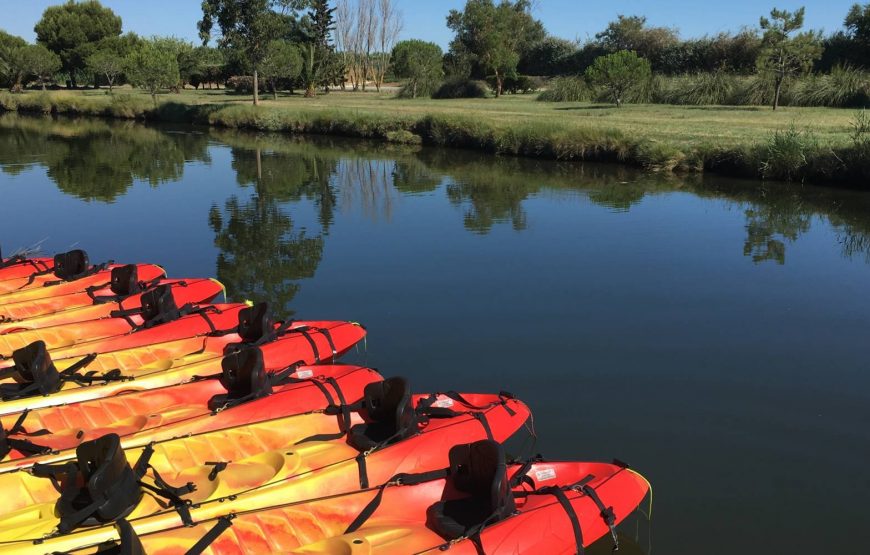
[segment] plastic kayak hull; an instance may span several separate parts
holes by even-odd
[[[25,277],[0,281],[0,305],[66,295],[73,293],[84,292],[89,287],[97,287],[106,285],[110,282],[112,270],[123,265],[108,265],[105,269],[78,279],[67,281],[62,281],[52,274],[41,275],[33,278]],[[140,279],[146,281],[165,276],[165,271],[162,267],[151,264],[136,264]]]
[[[252,555],[262,553],[341,555],[395,555],[448,553],[452,555],[477,555],[478,551],[470,540],[466,539],[451,543],[426,526],[428,508],[450,495],[445,490],[446,481],[442,479],[410,486],[390,486],[385,488],[380,504],[364,526],[352,533],[344,533],[375,496],[377,492],[369,490],[255,511],[235,513],[231,526],[221,533],[204,553],[211,555]],[[578,552],[571,522],[566,512],[553,495],[526,495],[531,489],[564,488],[592,475],[589,482],[605,506],[612,508],[617,525],[636,510],[649,491],[646,480],[635,472],[613,464],[578,462],[542,462],[533,466],[528,475],[533,481],[515,489],[516,514],[484,528],[479,539],[486,555],[574,555]],[[171,529],[139,537],[145,552],[150,555],[182,555],[218,522],[213,520],[199,523],[195,526]],[[582,492],[569,490],[565,494],[579,522],[584,548],[610,533],[600,514],[600,510],[593,500]],[[520,467],[509,464],[507,476],[512,476]]]
[[[23,422],[22,433],[7,435],[12,439],[27,439],[40,446],[51,448],[55,452],[28,457],[13,448],[0,466],[0,473],[31,466],[35,463],[53,463],[75,457],[75,446],[108,433],[119,434],[123,449],[140,447],[152,442],[190,434],[199,434],[317,410],[322,410],[342,397],[351,402],[362,398],[365,385],[383,379],[375,370],[354,365],[318,365],[301,367],[289,376],[302,381],[276,387],[270,395],[223,410],[213,411],[208,408],[208,402],[213,396],[227,392],[217,379],[207,379],[179,385],[125,394],[112,397],[30,411]],[[292,349],[272,349],[264,362],[268,371],[280,370],[296,362],[300,354]],[[0,417],[4,430],[12,429],[20,414]],[[322,391],[312,380],[318,380],[327,393]],[[38,436],[27,435],[38,431]]]
[[[0,336],[0,358],[10,358],[14,351],[25,347],[37,341],[43,341],[53,356],[57,350],[83,345],[89,353],[98,353],[146,344],[142,339],[142,335],[148,334],[149,342],[158,342],[207,333],[212,330],[201,315],[194,314],[182,317],[177,320],[140,330],[131,326],[131,322],[124,318],[106,318],[30,330],[26,329],[8,332]],[[218,330],[233,328],[238,323],[237,310],[246,306],[241,304],[207,305],[214,306],[221,312],[207,315]],[[179,302],[186,298],[186,288],[172,289]],[[140,325],[144,322],[141,316],[135,315],[130,318],[135,325]]]
[[[315,434],[337,432],[340,418],[318,413],[302,415],[155,443],[146,480],[156,472],[171,484],[193,483],[196,490],[184,496],[190,518],[195,521],[217,518],[229,512],[254,510],[361,490],[360,460],[364,460],[367,483],[378,484],[401,472],[425,472],[448,466],[448,450],[456,444],[490,438],[502,443],[521,427],[529,416],[529,409],[520,401],[495,395],[469,395],[464,396],[478,408],[453,407],[456,416],[429,420],[415,435],[391,445],[362,453],[343,440],[298,442]],[[6,502],[0,509],[0,553],[32,553],[36,542],[40,552],[68,551],[117,539],[115,528],[109,524],[49,537],[60,523],[54,505],[59,496],[50,480],[21,472],[0,474],[0,491],[6,492]],[[158,498],[145,494],[126,518],[140,535],[184,525],[180,513],[160,503]],[[132,465],[139,459],[140,450],[130,450],[125,454]],[[227,462],[222,471],[214,474],[215,462]]]
[[[206,321],[197,315],[189,315],[180,320],[103,342],[110,350],[100,354],[87,366],[87,370],[102,373],[118,370],[130,379],[125,381],[97,382],[89,386],[67,381],[62,390],[51,395],[18,399],[0,402],[0,415],[12,415],[24,411],[109,397],[123,393],[147,390],[185,383],[198,376],[214,375],[221,372],[221,361],[226,345],[242,341],[236,333],[220,336],[207,336],[210,328]],[[265,358],[285,358],[307,364],[335,361],[365,337],[365,328],[355,323],[336,321],[298,321],[282,336],[261,346]],[[60,372],[90,353],[87,344],[80,345],[51,352],[55,365]],[[238,313],[244,306],[232,305],[217,315],[210,313],[209,318],[222,317],[215,324],[225,328],[238,321]],[[178,335],[194,333],[193,337],[168,341],[159,339],[167,337],[166,327],[179,328]],[[136,345],[125,348],[135,338]]]
[[[27,278],[32,274],[38,272],[51,271],[54,266],[54,262],[53,258],[41,257],[29,258],[17,261],[0,260],[0,281],[4,281],[14,279]]]
[[[0,322],[0,335],[22,331],[69,325],[111,318],[114,311],[123,310],[131,310],[141,308],[141,296],[136,294],[116,302],[97,304],[90,303],[84,306],[64,308],[57,312],[40,315],[21,320]],[[159,284],[170,287],[175,300],[180,306],[188,303],[195,304],[205,304],[211,302],[225,290],[221,283],[212,279],[188,279],[186,280],[163,280]],[[82,296],[90,300],[86,292],[49,299],[50,300]],[[28,305],[41,304],[39,300],[23,303]]]

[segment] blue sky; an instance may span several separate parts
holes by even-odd
[[[788,9],[806,6],[808,27],[829,32],[839,29],[848,10],[855,0],[800,1],[788,0],[772,0],[768,3],[755,0],[733,0],[713,3],[700,0],[618,0],[610,2],[598,2],[575,0],[537,0],[535,15],[542,20],[551,34],[570,39],[585,39],[599,31],[618,14],[646,14],[651,24],[678,28],[684,37],[738,30],[743,25],[756,26],[759,17],[775,6]],[[125,31],[132,31],[144,35],[173,35],[193,41],[197,40],[196,23],[200,16],[200,0],[103,0],[103,4],[109,6],[122,17]],[[405,23],[403,38],[421,38],[446,46],[451,36],[445,25],[445,16],[450,9],[464,6],[464,0],[397,0],[404,14]],[[0,28],[34,41],[33,27],[47,6],[58,4],[62,0],[0,0]]]

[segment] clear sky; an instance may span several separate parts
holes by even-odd
[[[830,32],[840,29],[848,9],[857,0],[732,0],[712,2],[703,0],[626,0],[604,1],[572,0],[536,0],[535,16],[541,19],[551,34],[569,39],[584,39],[594,35],[619,14],[646,15],[652,25],[675,27],[686,37],[736,30],[743,26],[756,26],[759,18],[773,7],[792,9],[805,5],[807,10],[806,22],[809,27]],[[197,40],[196,23],[201,14],[199,0],[102,0],[103,4],[109,6],[123,19],[124,31],[133,31],[142,35],[173,35],[193,41]],[[464,0],[397,0],[403,12],[405,22],[403,38],[421,38],[446,46],[452,36],[444,23],[449,9],[464,6]],[[31,41],[36,39],[32,29],[47,6],[58,4],[62,0],[0,0],[0,29],[21,36]]]

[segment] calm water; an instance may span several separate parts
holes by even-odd
[[[420,150],[332,140],[304,140],[187,128],[152,128],[136,124],[20,118],[0,116],[0,240],[6,252],[41,241],[46,252],[86,247],[93,260],[158,261],[174,276],[216,276],[227,285],[231,298],[271,299],[286,316],[359,320],[369,328],[368,351],[355,357],[389,374],[407,375],[417,390],[509,390],[526,400],[535,412],[539,451],[550,458],[625,459],[651,479],[655,489],[652,526],[633,521],[623,532],[640,543],[625,552],[648,552],[661,553],[866,553],[870,548],[870,293],[870,195],[748,182],[643,176],[623,169],[493,158],[454,150]]]

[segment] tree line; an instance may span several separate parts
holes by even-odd
[[[844,18],[843,29],[829,35],[804,29],[804,8],[790,12],[773,8],[754,28],[683,40],[676,29],[649,25],[645,16],[621,15],[586,42],[572,41],[549,35],[542,22],[534,17],[531,0],[467,0],[463,8],[449,11],[445,22],[454,35],[445,54],[437,44],[414,39],[397,42],[403,19],[393,0],[204,0],[198,28],[201,45],[170,37],[143,38],[131,33],[122,34],[122,19],[96,0],[72,1],[47,8],[36,27],[36,45],[0,31],[0,84],[17,91],[29,84],[45,87],[47,83],[60,82],[72,88],[84,83],[112,87],[127,82],[155,94],[159,91],[228,85],[240,91],[253,93],[255,105],[262,90],[303,90],[307,97],[334,87],[364,92],[370,85],[379,91],[387,79],[401,79],[404,85],[400,95],[409,97],[500,96],[507,92],[527,92],[546,86],[542,78],[561,78],[549,83],[542,100],[583,100],[603,97],[619,104],[636,99],[656,101],[660,96],[647,92],[653,76],[673,77],[673,96],[692,97],[692,89],[702,90],[696,97],[725,101],[735,88],[734,77],[757,77],[764,94],[753,96],[778,106],[791,80],[809,74],[839,76],[869,90],[865,71],[870,67],[870,5],[854,4]]]

